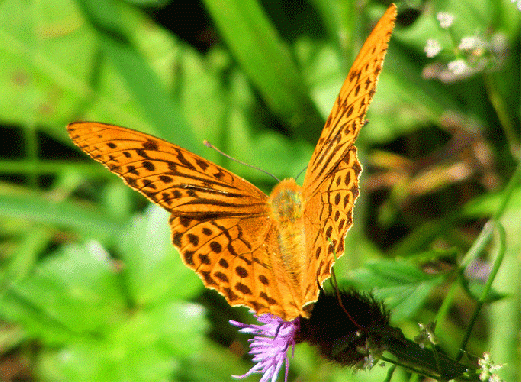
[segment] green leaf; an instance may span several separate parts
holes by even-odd
[[[70,33],[82,24],[81,14],[71,1],[59,0],[51,2],[26,3],[15,0],[8,0],[0,2],[0,38],[3,42],[0,47],[0,119],[10,121],[24,121],[25,123],[62,124],[71,112],[71,96],[89,93],[88,85],[76,79],[87,74],[94,57],[92,47],[94,43],[92,31],[83,29],[83,33]],[[83,46],[81,54],[71,56],[72,46]]]
[[[299,73],[289,51],[280,38],[259,4],[256,0],[244,0],[239,2],[231,0],[206,0],[205,3],[215,22],[230,49],[273,112],[278,115],[289,124],[297,134],[310,142],[316,142],[316,134],[317,126],[323,126],[323,121],[310,100],[303,79]]]
[[[376,297],[384,301],[387,306],[392,312],[391,316],[394,322],[399,322],[411,317],[421,308],[433,289],[446,278],[442,275],[433,276],[426,274],[420,270],[415,265],[402,261],[381,260],[366,264],[364,268],[360,268],[353,272],[353,280],[359,289],[373,291]]]
[[[6,218],[23,219],[46,224],[52,224],[82,231],[87,235],[91,235],[101,240],[107,240],[111,237],[120,237],[122,226],[121,222],[108,216],[98,209],[88,209],[68,201],[57,201],[51,200],[40,193],[27,192],[11,195],[0,193],[0,216]]]
[[[463,287],[477,302],[482,295],[485,288],[485,283],[479,280],[471,280],[467,283],[464,283]],[[493,287],[486,296],[485,303],[491,303],[508,297],[508,294],[504,293],[498,293]]]
[[[99,245],[93,242],[85,246],[73,245],[65,246],[38,265],[34,273],[21,281],[6,285],[6,289],[1,297],[0,313],[6,320],[23,322],[26,329],[32,336],[37,336],[49,343],[63,342],[87,332],[92,335],[105,332],[115,323],[122,319],[125,302],[117,278],[110,261]]]
[[[150,310],[138,311],[118,326],[114,326],[112,331],[102,338],[84,338],[71,342],[60,350],[48,350],[40,360],[39,369],[47,380],[64,381],[77,381],[81,380],[96,381],[156,381],[169,379],[182,365],[175,361],[180,358],[201,355],[205,343],[204,334],[207,325],[204,319],[202,309],[188,304],[169,303]]]
[[[156,304],[164,300],[190,299],[200,292],[203,287],[202,283],[195,273],[184,265],[179,255],[172,245],[170,229],[168,222],[168,212],[156,206],[150,206],[144,214],[135,216],[129,223],[118,241],[118,246],[125,264],[125,282],[136,304],[141,305]]]
[[[462,214],[467,217],[488,217],[494,214],[498,209],[504,198],[506,190],[502,190],[501,192],[491,193],[485,194],[470,201],[465,205]],[[511,195],[508,202],[508,207],[517,210],[521,209],[521,186],[516,186]]]

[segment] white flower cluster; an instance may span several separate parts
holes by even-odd
[[[494,364],[490,356],[490,354],[485,352],[482,359],[479,359],[479,364],[482,370],[480,374],[479,379],[484,382],[502,382],[501,378],[496,374],[494,372],[502,368],[502,365],[498,365]]]
[[[486,69],[491,69],[498,68],[504,57],[507,47],[506,39],[504,35],[498,33],[491,36],[488,41],[484,38],[477,35],[469,36],[465,36],[452,48],[455,58],[445,65],[436,64],[430,65],[425,69],[423,74],[425,78],[436,78],[446,83],[450,83],[470,77]],[[434,58],[444,49],[438,41],[434,38],[430,38],[426,42],[424,49],[425,53],[428,58]],[[436,15],[441,29],[449,29],[455,20],[454,16],[447,12],[440,12]],[[517,0],[520,5],[521,0]]]

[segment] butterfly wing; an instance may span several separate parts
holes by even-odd
[[[317,281],[321,283],[330,276],[330,271],[335,256],[340,257],[343,253],[345,236],[352,223],[352,211],[358,192],[358,178],[361,167],[356,155],[355,141],[361,128],[364,124],[366,112],[375,92],[377,82],[394,25],[396,14],[396,7],[393,3],[379,21],[365,42],[360,52],[355,60],[329,116],[308,166],[303,187],[304,211],[306,243],[308,282],[316,285]],[[318,294],[317,288],[307,287],[305,294],[305,301],[315,301]]]
[[[259,313],[272,313],[284,318],[287,313],[279,306],[285,295],[284,287],[275,285],[271,256],[276,252],[276,233],[268,218],[267,196],[252,184],[221,167],[171,143],[137,131],[107,124],[86,122],[69,124],[67,128],[72,139],[82,150],[122,178],[128,185],[171,213],[170,222],[174,246],[178,249],[185,264],[198,273],[206,287],[214,289],[224,295],[230,305],[246,305]]]

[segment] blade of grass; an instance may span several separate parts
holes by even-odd
[[[195,144],[195,139],[191,129],[182,112],[179,103],[168,94],[156,75],[144,58],[133,47],[126,36],[120,11],[115,3],[96,0],[80,0],[80,4],[85,15],[102,35],[102,50],[103,58],[108,58],[125,80],[130,90],[138,101],[151,124],[157,129],[156,133],[166,140],[174,142],[191,151],[198,152],[199,148]]]
[[[42,196],[38,196],[30,193],[15,195],[5,195],[0,194],[0,216],[3,218],[13,218],[26,219],[29,221],[57,225],[73,229],[79,232],[84,232],[101,240],[107,240],[112,237],[116,238],[120,236],[123,226],[120,222],[113,220],[101,211],[77,207],[77,204],[65,201],[56,202],[48,199]]]
[[[220,32],[239,63],[255,85],[270,108],[286,122],[294,132],[311,143],[316,143],[316,131],[324,122],[308,95],[308,90],[287,48],[257,1],[253,0],[236,1],[232,0],[206,0],[205,4]]]

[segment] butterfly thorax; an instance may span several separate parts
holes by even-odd
[[[302,261],[305,251],[303,209],[302,188],[292,179],[285,179],[276,186],[271,193],[269,201],[270,209],[270,216],[277,228],[278,235],[277,239],[280,250],[281,258],[285,268],[294,277],[294,281],[299,283],[303,265]]]

